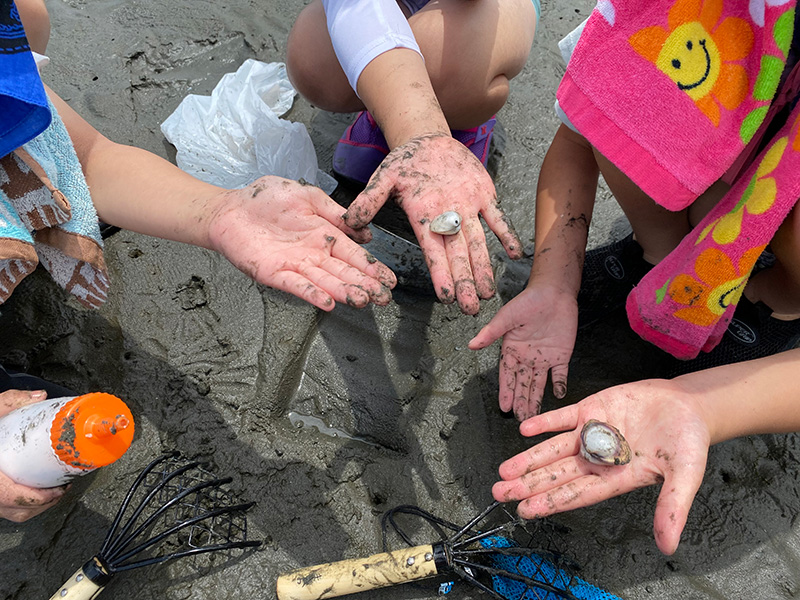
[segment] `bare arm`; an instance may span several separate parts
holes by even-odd
[[[597,393],[576,404],[529,419],[519,427],[524,436],[533,436],[548,432],[562,432],[505,461],[498,469],[502,480],[494,485],[493,492],[498,500],[521,500],[518,508],[520,515],[527,518],[539,517],[594,504],[639,488],[662,483],[654,518],[654,533],[658,547],[666,554],[672,554],[677,548],[693,499],[702,482],[710,445],[744,435],[800,431],[800,386],[796,378],[800,368],[800,348],[762,359],[729,365],[685,375],[673,380],[647,380],[620,385]],[[633,452],[633,459],[625,466],[601,466],[590,463],[578,455],[581,428],[590,418],[604,421],[618,428],[628,441]]]
[[[92,195],[92,199],[101,220],[123,228],[154,236],[211,248],[206,220],[210,202],[224,190],[196,179],[160,157],[141,149],[112,142],[97,131],[48,88],[51,98],[66,126],[74,145]]]
[[[397,283],[393,273],[344,234],[367,240],[368,234],[356,232],[342,223],[340,206],[317,188],[277,177],[264,177],[239,190],[227,190],[199,181],[156,155],[134,147],[113,143],[99,133],[56,96],[51,95],[72,139],[100,218],[109,223],[146,234],[199,246],[218,251],[245,273],[260,283],[294,294],[324,310],[332,310],[338,301],[362,308],[371,302],[385,306],[391,299],[390,289]]]
[[[747,435],[800,431],[800,384],[797,377],[800,372],[800,348],[757,360],[743,362],[688,374],[674,379],[688,394],[698,399],[698,404],[708,425],[711,444]]]
[[[450,136],[450,130],[434,91],[422,57],[412,49],[398,48],[379,55],[367,65],[358,80],[358,94],[379,124],[390,148],[394,148],[421,135],[438,134]]]
[[[576,298],[579,288],[588,232],[595,200],[599,171],[591,147],[586,140],[562,124],[554,138],[543,163],[537,188],[535,224],[535,251],[529,287],[543,284],[556,286]]]
[[[588,229],[596,192],[598,169],[591,148],[583,138],[562,125],[556,134],[543,163],[537,191],[535,226],[535,252],[531,274],[527,288],[504,307],[468,344],[471,349],[485,348],[502,336],[503,340],[500,365],[500,386],[499,403],[502,411],[513,410],[519,421],[538,414],[549,372],[556,397],[564,397],[567,389],[568,364],[573,350],[577,331],[577,295],[579,290]]]
[[[519,238],[499,206],[491,177],[478,159],[462,144],[452,137],[420,57],[417,53],[407,49],[395,49],[379,56],[369,63],[359,79],[358,89],[365,103],[381,126],[392,150],[372,177],[365,190],[352,203],[344,217],[347,224],[357,229],[366,226],[389,198],[394,198],[405,212],[423,250],[437,295],[445,303],[457,301],[462,311],[468,314],[477,314],[480,299],[490,298],[495,292],[493,272],[483,229],[479,216],[483,218],[512,258],[520,258],[521,251]],[[448,211],[456,211],[461,217],[461,230],[454,235],[444,236],[430,231],[430,224],[438,215]]]

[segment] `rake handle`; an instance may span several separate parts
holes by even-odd
[[[51,596],[50,600],[91,600],[97,597],[104,588],[104,586],[98,585],[89,578],[81,567],[62,585],[56,593]]]
[[[298,569],[280,576],[277,581],[277,600],[319,600],[401,584],[426,578],[438,574],[433,545],[423,545],[390,552],[377,554],[364,558],[346,560]]]

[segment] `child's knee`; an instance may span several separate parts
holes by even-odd
[[[286,49],[286,65],[289,78],[293,85],[301,94],[306,95],[304,91],[306,84],[313,76],[314,62],[309,53],[308,39],[313,35],[313,15],[308,14],[312,7],[308,7],[299,14],[289,34]]]
[[[487,101],[491,108],[489,110],[494,114],[504,106],[508,99],[510,92],[510,84],[509,77],[504,74],[499,74],[492,79],[487,87]]]
[[[538,14],[533,2],[529,0],[505,0],[512,17],[506,28],[506,42],[508,46],[506,62],[504,69],[506,75],[511,79],[521,72],[527,62],[533,43],[534,37],[538,27]]]

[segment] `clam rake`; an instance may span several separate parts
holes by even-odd
[[[409,547],[364,558],[340,561],[297,570],[279,577],[277,584],[277,600],[319,600],[421,580],[449,572],[498,600],[621,600],[617,597],[573,575],[575,565],[554,549],[553,536],[538,522],[526,523],[502,511],[507,518],[505,522],[485,530],[476,529],[478,525],[502,504],[495,502],[462,527],[439,518],[415,506],[400,506],[384,514],[384,547],[387,524],[391,526]],[[394,517],[403,514],[420,517],[437,531],[442,541],[416,546],[398,525]],[[534,541],[540,546],[546,547],[533,548]],[[446,529],[454,533],[447,537]]]
[[[223,488],[232,478],[218,478],[201,462],[184,460],[175,452],[154,460],[142,471],[126,495],[98,553],[87,562],[59,588],[50,600],[90,600],[97,597],[115,574],[183,557],[259,546],[261,541],[247,539],[246,512],[254,503],[235,503],[232,493]]]

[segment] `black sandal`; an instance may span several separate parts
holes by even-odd
[[[582,329],[595,323],[610,313],[624,307],[628,295],[644,276],[654,267],[644,259],[642,247],[634,240],[632,232],[623,239],[606,246],[586,252],[582,274],[581,287],[577,298],[579,310],[578,328]]]
[[[771,316],[773,311],[763,302],[752,303],[743,294],[731,321],[719,344],[711,352],[703,353],[696,358],[686,361],[674,359],[674,363],[668,367],[667,376],[671,377],[728,364],[756,359],[772,355],[795,348],[800,340],[800,318],[789,321],[780,320]]]
[[[70,397],[78,395],[70,389],[34,376],[5,369],[1,364],[0,367],[0,392],[11,390],[26,390],[31,391],[46,390],[48,398]]]

